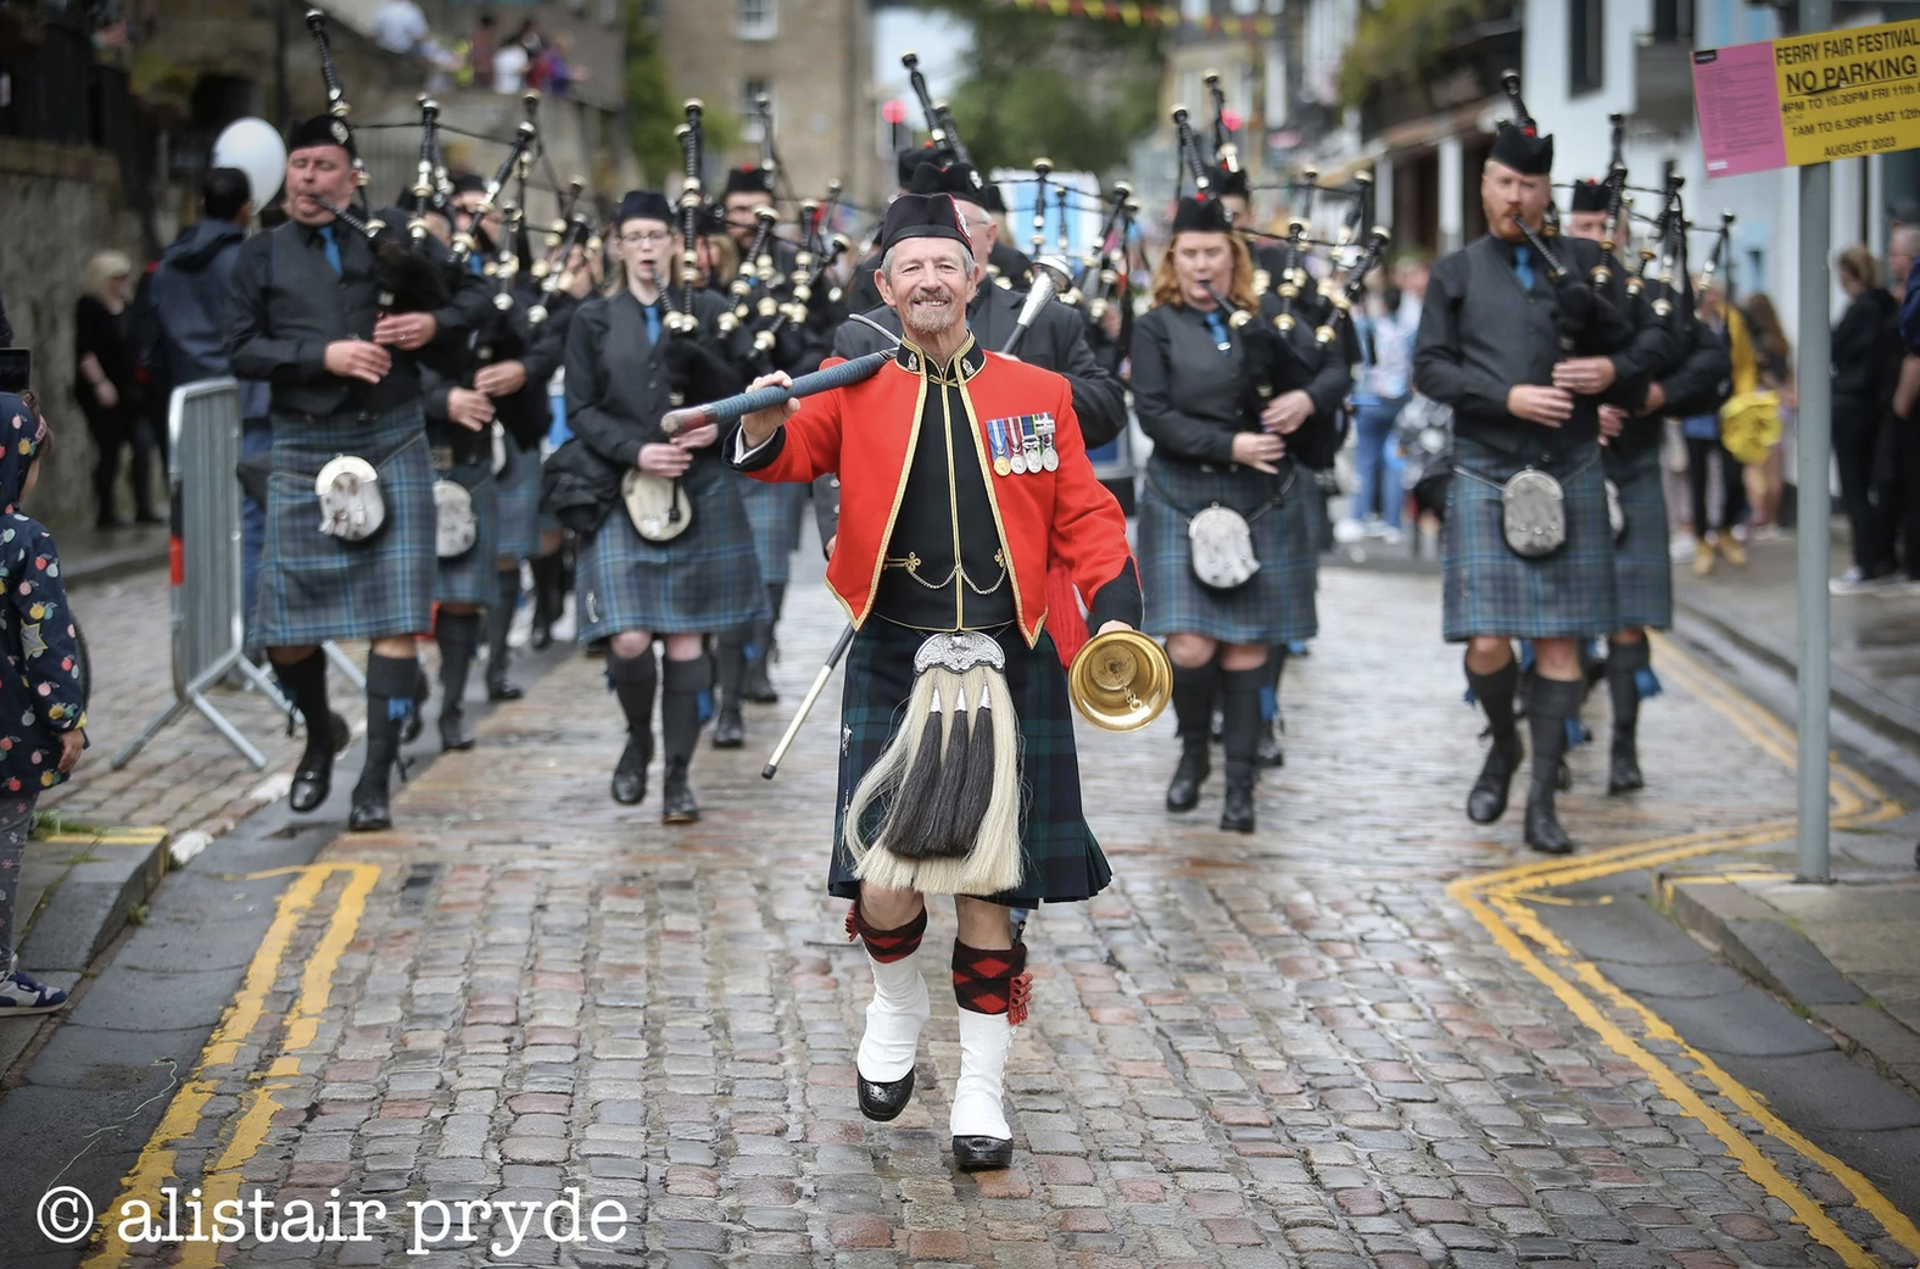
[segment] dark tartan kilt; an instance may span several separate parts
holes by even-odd
[[[1277,478],[1251,469],[1205,471],[1196,465],[1156,458],[1150,461],[1138,502],[1138,554],[1145,606],[1145,632],[1160,637],[1186,632],[1233,644],[1266,645],[1312,638],[1317,634],[1315,516],[1320,514],[1311,473],[1288,463]],[[1248,516],[1254,552],[1261,565],[1250,580],[1229,592],[1203,586],[1192,571],[1188,516],[1216,503]],[[1272,501],[1277,489],[1284,489],[1279,505],[1255,515]]]
[[[742,478],[742,495],[752,530],[763,583],[784,584],[789,582],[791,554],[798,548],[809,486],[796,482],[775,483]]]
[[[1067,679],[1052,639],[1043,632],[1037,645],[1029,650],[1016,626],[995,633],[1006,654],[1006,681],[1020,723],[1023,796],[1021,827],[1023,875],[1016,889],[983,898],[1009,906],[1031,908],[1042,902],[1082,902],[1106,888],[1112,871],[1084,817]],[[857,634],[846,657],[837,805],[828,889],[837,898],[855,899],[860,886],[844,843],[845,811],[859,782],[888,746],[913,689],[913,656],[927,635],[874,617]],[[875,832],[884,818],[888,800],[883,798],[868,810],[868,832]]]
[[[382,415],[367,417],[345,412],[314,423],[299,417],[274,415],[272,461],[260,581],[254,608],[254,639],[261,648],[300,646],[328,640],[366,640],[422,633],[430,628],[436,561],[431,461],[417,402]],[[376,466],[386,521],[372,538],[351,543],[319,532],[320,510],[313,485],[324,464],[344,453],[361,457]]]
[[[497,554],[518,559],[530,558],[538,553],[542,464],[540,450],[522,451],[512,437],[503,440],[508,462],[495,477],[499,512]]]
[[[457,482],[467,488],[472,500],[477,530],[475,544],[458,556],[437,558],[434,589],[435,603],[491,607],[499,602],[498,564],[500,519],[499,492],[489,457],[477,466],[477,474],[461,473]],[[448,478],[447,473],[435,473]]]
[[[1504,538],[1501,485],[1523,466],[1504,454],[1467,438],[1457,438],[1442,537],[1445,639],[1457,642],[1481,635],[1529,638],[1585,638],[1605,636],[1617,629],[1613,549],[1601,465],[1596,457],[1584,458],[1566,471],[1540,466],[1562,482],[1568,539],[1552,556],[1530,559],[1512,552]]]
[[[578,637],[582,643],[631,630],[667,634],[712,633],[771,617],[736,473],[705,460],[696,463],[686,479],[694,517],[690,528],[668,543],[652,543],[639,537],[622,503],[613,508],[600,528],[579,546],[576,579],[580,617]]]
[[[1672,566],[1669,554],[1669,522],[1657,446],[1633,458],[1617,461],[1609,450],[1603,460],[1604,475],[1616,485],[1625,521],[1625,533],[1613,548],[1619,627],[1624,628],[1670,630],[1673,616]]]

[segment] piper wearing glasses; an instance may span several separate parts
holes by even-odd
[[[567,420],[579,448],[565,461],[559,452],[548,463],[548,479],[584,463],[596,497],[572,513],[547,498],[581,536],[577,569],[580,642],[609,638],[606,674],[627,720],[629,736],[610,785],[614,800],[627,806],[643,801],[653,749],[652,716],[656,685],[660,686],[664,757],[662,823],[692,823],[700,816],[687,776],[714,679],[707,638],[768,616],[748,520],[735,479],[718,456],[715,425],[671,436],[661,429],[662,415],[674,405],[712,400],[738,391],[743,382],[715,325],[727,302],[714,290],[695,291],[691,315],[676,312],[667,293],[681,269],[667,198],[653,191],[634,191],[622,199],[614,238],[625,284],[616,293],[582,305],[573,317],[565,355]],[[651,644],[664,643],[665,665],[657,671]]]

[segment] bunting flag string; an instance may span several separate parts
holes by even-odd
[[[1085,18],[1120,22],[1128,26],[1189,27],[1204,33],[1231,37],[1254,36],[1270,39],[1277,31],[1277,21],[1271,17],[1210,16],[1196,20],[1186,18],[1178,5],[1137,4],[1129,0],[991,0],[991,2],[1025,11],[1046,11],[1058,17]]]

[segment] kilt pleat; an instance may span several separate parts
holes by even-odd
[[[1616,460],[1609,451],[1603,462],[1606,475],[1616,485],[1625,519],[1625,533],[1613,549],[1619,625],[1623,628],[1670,630],[1673,622],[1672,566],[1669,554],[1669,522],[1657,447],[1629,460]]]
[[[469,490],[477,527],[475,543],[461,555],[436,559],[434,601],[441,604],[460,604],[490,607],[499,602],[498,570],[500,515],[498,485],[488,462],[477,477],[462,478],[457,481]]]
[[[518,559],[532,558],[538,551],[542,462],[539,450],[523,451],[513,439],[506,438],[507,463],[495,477],[499,515],[497,554]]]
[[[1034,907],[1041,902],[1084,901],[1106,888],[1112,872],[1084,816],[1067,680],[1051,638],[1043,633],[1035,648],[1028,648],[1016,628],[1009,627],[995,635],[1007,655],[1006,681],[1019,718],[1023,788],[1021,831],[1023,861],[1022,880],[1013,890],[984,898],[1009,906]],[[845,813],[855,788],[892,739],[914,685],[913,656],[927,635],[874,618],[857,634],[846,657],[837,804],[828,890],[838,898],[857,898],[859,886],[844,840]],[[869,809],[868,831],[876,831],[886,812],[886,798]]]
[[[1542,558],[1524,558],[1508,548],[1503,531],[1502,484],[1524,466],[1505,454],[1467,438],[1455,438],[1455,477],[1450,481],[1442,539],[1445,638],[1456,643],[1479,635],[1536,638],[1587,638],[1604,636],[1618,628],[1612,539],[1600,462],[1590,460],[1563,471],[1535,463],[1562,483],[1568,539],[1556,553]]]
[[[762,580],[769,585],[789,583],[791,555],[798,548],[808,489],[806,485],[796,482],[766,482],[743,477],[740,481],[742,497],[753,534]]]
[[[367,640],[426,632],[430,626],[436,562],[432,472],[420,408],[415,404],[370,418],[348,412],[315,422],[276,414],[264,546],[254,613],[254,641],[261,647],[292,647],[332,640]],[[325,464],[344,453],[360,456],[376,466],[386,521],[372,538],[352,543],[321,533],[314,480]]]
[[[772,616],[755,554],[752,532],[734,473],[711,463],[698,462],[685,479],[694,514],[692,525],[674,541],[656,544],[640,537],[623,506],[616,506],[599,529],[578,546],[577,574],[580,620],[578,638],[583,642],[628,631],[674,634],[711,633],[742,626]]]
[[[1296,467],[1276,478],[1244,467],[1234,471],[1205,471],[1196,465],[1157,458],[1151,460],[1139,499],[1137,555],[1142,579],[1146,632],[1159,637],[1185,632],[1237,644],[1271,644],[1309,639],[1317,635],[1317,558],[1313,522],[1318,510],[1310,473]],[[1228,592],[1204,586],[1193,573],[1188,533],[1189,515],[1216,503],[1247,515],[1259,569],[1246,583]],[[1278,505],[1256,516],[1274,498],[1276,483],[1292,479]]]

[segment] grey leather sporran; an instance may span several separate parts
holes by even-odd
[[[1553,554],[1566,543],[1567,531],[1564,490],[1560,482],[1548,473],[1532,468],[1525,468],[1508,479],[1502,487],[1503,532],[1510,549],[1524,558],[1541,558]]]

